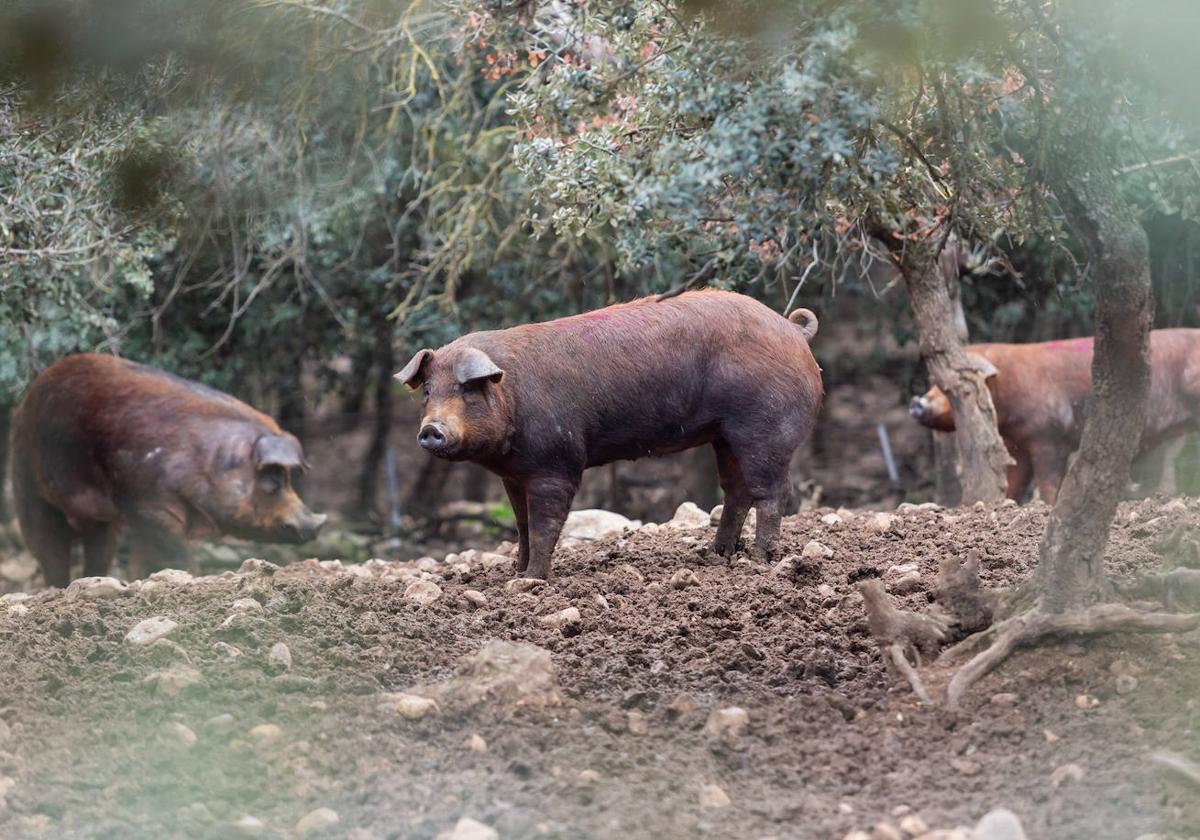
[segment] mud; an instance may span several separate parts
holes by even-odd
[[[817,510],[784,520],[783,545],[793,555],[815,538],[835,552],[823,561],[798,559],[782,574],[741,561],[729,566],[705,566],[698,549],[713,533],[655,528],[559,550],[552,583],[515,592],[510,561],[478,556],[436,564],[371,563],[362,568],[315,562],[158,585],[106,601],[79,600],[53,590],[0,607],[0,838],[176,838],[249,836],[237,823],[248,815],[261,822],[257,837],[294,837],[298,820],[318,807],[334,808],[340,820],[317,837],[432,839],[466,816],[495,827],[501,838],[839,837],[911,810],[933,828],[972,823],[996,805],[1015,810],[1032,838],[1200,835],[1200,802],[1164,779],[1147,759],[1158,748],[1200,760],[1195,732],[1200,686],[1200,634],[1070,640],[1019,653],[975,690],[960,715],[923,707],[884,670],[868,631],[854,582],[908,562],[918,564],[923,584],[898,599],[906,610],[927,606],[939,556],[980,549],[989,586],[1024,581],[1034,566],[1044,506],[902,513],[894,532],[873,534],[862,511],[831,527]],[[493,639],[532,643],[551,652],[562,703],[458,702],[442,693],[439,708],[414,720],[397,713],[395,693],[454,685],[463,663]],[[1116,576],[1159,565],[1154,546],[1179,524],[1200,525],[1200,503],[1147,500],[1122,506],[1106,560]],[[166,644],[136,649],[123,638],[135,623],[153,615],[179,622]],[[705,731],[710,712],[731,705],[747,710],[749,725],[741,736],[722,737]],[[425,606],[404,599],[412,580],[432,577],[443,595]],[[581,619],[557,629],[538,619],[573,606]],[[723,808],[700,804],[706,785],[718,785],[731,802]],[[291,650],[291,670],[270,663],[270,650],[281,641]],[[697,583],[673,589],[671,575],[686,566]],[[471,588],[488,602],[475,609],[462,596]],[[1120,674],[1136,678],[1133,691],[1116,692]]]

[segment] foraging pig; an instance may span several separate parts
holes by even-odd
[[[12,433],[14,501],[25,542],[40,562],[48,585],[65,586],[69,581],[72,543],[83,542],[86,575],[105,575],[113,558],[122,526],[128,526],[134,542],[129,577],[137,578],[156,565],[177,565],[186,552],[184,540],[191,537],[226,534],[263,541],[300,543],[315,537],[327,517],[310,512],[291,487],[291,470],[307,467],[299,442],[266,416],[226,394],[135,362],[98,354],[77,354],[60,359],[35,379],[14,415]]]
[[[647,298],[559,320],[467,335],[435,351],[421,349],[396,377],[411,388],[423,387],[425,402],[418,443],[437,457],[477,462],[501,477],[516,514],[520,541],[518,572],[529,577],[548,578],[551,556],[585,469],[618,460],[671,453],[706,444],[713,444],[726,504],[711,551],[731,556],[751,504],[757,507],[756,557],[769,558],[777,542],[791,456],[813,427],[823,394],[821,374],[807,344],[818,330],[815,315],[801,308],[786,320],[749,296],[701,290],[662,300]]]
[[[997,413],[999,431],[1016,463],[1008,468],[1007,497],[1020,501],[1033,480],[1043,500],[1053,505],[1071,454],[1079,446],[1090,392],[1093,342],[1091,337],[1032,344],[983,344],[966,347],[967,352],[982,358],[990,369],[988,383]],[[1200,329],[1168,329],[1151,331],[1151,382],[1144,429],[1138,449],[1140,455],[1168,439],[1200,429]],[[938,431],[954,431],[954,419],[948,397],[936,386],[910,403],[909,414],[925,426]]]

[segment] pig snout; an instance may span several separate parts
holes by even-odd
[[[298,543],[304,543],[316,538],[328,518],[327,514],[316,514],[304,507],[291,521],[286,523],[285,529],[293,542]]]
[[[422,427],[418,435],[418,442],[421,447],[432,452],[438,452],[445,448],[447,441],[446,431],[442,424],[435,422],[427,422]]]
[[[931,407],[929,400],[923,396],[914,396],[910,403],[908,410],[909,415],[915,419],[920,420],[926,419],[930,413]]]

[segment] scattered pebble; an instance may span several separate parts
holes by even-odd
[[[867,520],[866,525],[867,530],[873,533],[882,535],[896,530],[899,521],[897,517],[891,514],[881,512],[873,515]]]
[[[410,720],[418,720],[430,713],[439,709],[437,702],[432,699],[410,694],[401,694],[396,697],[394,705],[394,711],[403,718]]]
[[[1082,710],[1087,710],[1095,708],[1100,705],[1100,701],[1096,698],[1086,694],[1080,694],[1075,699],[1075,703],[1076,707]]]
[[[485,739],[477,733],[473,733],[468,742],[468,746],[474,753],[485,754],[488,750],[488,745]]]
[[[843,840],[872,840],[872,835],[866,832],[859,830],[854,830],[843,836]]]
[[[601,777],[599,773],[592,769],[585,769],[580,771],[577,778],[580,783],[587,784],[593,784],[600,781]]]
[[[971,776],[977,775],[981,770],[981,766],[976,762],[969,759],[959,758],[951,758],[949,761],[950,766],[962,775]]]
[[[645,716],[641,712],[635,711],[628,711],[626,723],[628,732],[633,735],[639,736],[648,734],[649,728]]]
[[[695,572],[688,568],[680,568],[672,574],[668,582],[671,588],[678,590],[693,586],[699,586],[700,582]]]
[[[169,722],[164,724],[160,733],[160,741],[168,745],[188,749],[195,745],[198,739],[193,730],[180,722]]]
[[[265,830],[265,826],[263,822],[254,816],[244,815],[235,823],[235,827],[240,833],[251,836],[260,834]]]
[[[238,570],[238,574],[244,575],[251,574],[258,574],[266,576],[272,575],[279,569],[278,565],[259,558],[249,558],[244,560]]]
[[[1053,744],[1059,741],[1060,737],[1052,731],[1048,729],[1043,729],[1043,737],[1047,744]]]
[[[290,670],[292,666],[292,656],[289,648],[284,642],[278,642],[271,647],[268,656],[268,664],[272,669],[286,671]]]
[[[1016,693],[1006,692],[1001,693],[997,693],[991,696],[989,702],[994,705],[1003,706],[1012,706],[1018,704],[1019,698]]]
[[[887,589],[892,593],[900,595],[907,594],[920,590],[923,586],[923,580],[919,571],[913,571],[890,582]]]
[[[163,670],[155,672],[146,677],[145,682],[153,684],[158,693],[171,698],[178,697],[191,687],[204,684],[205,680],[202,674],[193,667],[183,664],[177,664]]]
[[[928,827],[926,823],[919,815],[913,814],[909,814],[900,818],[899,823],[900,830],[911,837],[917,837],[928,832]]]
[[[887,822],[879,822],[874,825],[872,829],[871,836],[872,840],[904,840],[902,833],[897,827]]]
[[[417,580],[410,583],[403,593],[404,600],[419,605],[427,605],[436,601],[442,596],[442,590],[437,584],[427,580]]]
[[[212,649],[217,652],[222,654],[230,659],[235,659],[243,655],[242,651],[235,646],[221,641],[213,643]]]
[[[749,724],[748,712],[742,707],[727,707],[719,709],[715,709],[711,712],[705,725],[705,732],[713,736],[731,740],[739,738],[745,734]]]
[[[546,581],[536,578],[514,578],[506,582],[504,586],[505,591],[513,594],[527,592],[545,586]]]
[[[593,603],[599,608],[603,610],[608,610],[610,607],[608,600],[603,594],[595,594],[593,597]]]
[[[189,571],[178,569],[162,569],[151,574],[148,579],[160,583],[177,586],[181,586],[189,584],[194,581],[193,575]]]
[[[260,742],[268,742],[277,739],[283,735],[283,731],[281,727],[275,724],[267,723],[263,723],[251,728],[247,734],[250,739]]]
[[[70,582],[65,591],[65,597],[70,600],[110,600],[118,598],[126,594],[128,587],[116,578],[104,576],[95,576],[91,577],[82,577]]]
[[[1123,674],[1116,677],[1115,688],[1117,694],[1122,695],[1128,694],[1136,690],[1138,686],[1138,681],[1136,677],[1128,674]]]
[[[699,803],[701,807],[708,808],[722,808],[730,806],[732,804],[730,799],[726,792],[719,786],[715,784],[707,784],[702,787],[699,797]]]
[[[472,589],[467,589],[462,592],[461,596],[472,608],[479,609],[486,607],[488,603],[487,597],[480,591]]]
[[[801,553],[801,557],[809,559],[827,559],[834,557],[834,551],[830,548],[822,543],[815,540],[811,540],[804,545]]]
[[[144,620],[136,624],[125,636],[125,641],[136,646],[147,646],[158,640],[166,637],[178,627],[177,622],[162,616],[155,616]]]
[[[294,831],[299,836],[305,836],[316,833],[331,827],[339,822],[339,814],[334,810],[327,807],[321,807],[310,812],[304,816],[296,823]]]
[[[203,723],[202,728],[205,732],[217,735],[225,735],[231,732],[235,728],[236,720],[232,714],[228,713],[223,713],[214,716],[208,719]]]
[[[706,528],[711,525],[711,515],[701,509],[692,502],[688,501],[681,504],[676,510],[671,520],[664,524],[668,527],[683,530],[688,530]]]
[[[261,613],[263,609],[262,603],[252,598],[238,598],[232,603],[230,608],[235,612],[248,613]]]
[[[830,513],[821,516],[821,522],[831,528],[836,528],[842,524],[844,520],[836,513]]]
[[[1053,771],[1050,776],[1050,783],[1053,788],[1057,789],[1062,785],[1068,783],[1076,783],[1081,782],[1085,775],[1085,771],[1080,765],[1073,763],[1069,763],[1060,766]]]
[[[1004,808],[996,808],[989,812],[977,823],[974,833],[974,840],[1027,840],[1027,836],[1022,827],[1020,821],[1014,813]]]
[[[558,630],[565,635],[572,635],[580,630],[582,623],[582,617],[580,612],[576,607],[572,606],[551,614],[543,616],[538,619],[539,623]]]
[[[452,830],[437,835],[437,840],[499,840],[499,835],[496,830],[485,824],[468,817],[461,817]]]

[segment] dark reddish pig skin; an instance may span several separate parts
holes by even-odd
[[[999,432],[1015,462],[1008,470],[1007,498],[1020,501],[1033,481],[1044,501],[1053,505],[1067,468],[1069,456],[1078,448],[1092,387],[1093,341],[1090,337],[1031,344],[983,344],[967,346],[967,352],[984,358],[998,371],[987,380],[997,412]],[[1200,329],[1169,329],[1151,331],[1151,383],[1144,429],[1138,451],[1140,455],[1169,439],[1200,429]],[[921,397],[914,398],[909,411],[920,423],[939,431],[954,431],[954,417],[947,397],[936,386]]]
[[[615,461],[662,455],[710,443],[715,448],[725,507],[712,548],[717,555],[731,556],[750,506],[757,508],[756,557],[770,558],[778,540],[781,504],[787,491],[790,459],[813,427],[823,395],[820,370],[807,344],[816,331],[815,315],[800,309],[788,320],[751,298],[727,292],[699,291],[663,300],[648,298],[554,321],[467,335],[435,351],[420,350],[396,378],[425,392],[425,410],[418,441],[438,457],[477,462],[501,477],[516,515],[520,539],[519,575],[548,578],[552,553],[585,469]]]
[[[25,541],[40,562],[48,585],[65,586],[69,580],[72,544],[83,543],[86,575],[106,575],[124,527],[128,527],[134,542],[129,577],[139,577],[154,566],[179,564],[186,556],[185,539],[224,534],[266,541],[301,542],[314,536],[326,519],[309,511],[290,486],[291,469],[306,466],[298,440],[282,431],[274,420],[228,395],[134,362],[99,354],[77,354],[60,359],[34,381],[14,414],[12,436],[14,502]]]

